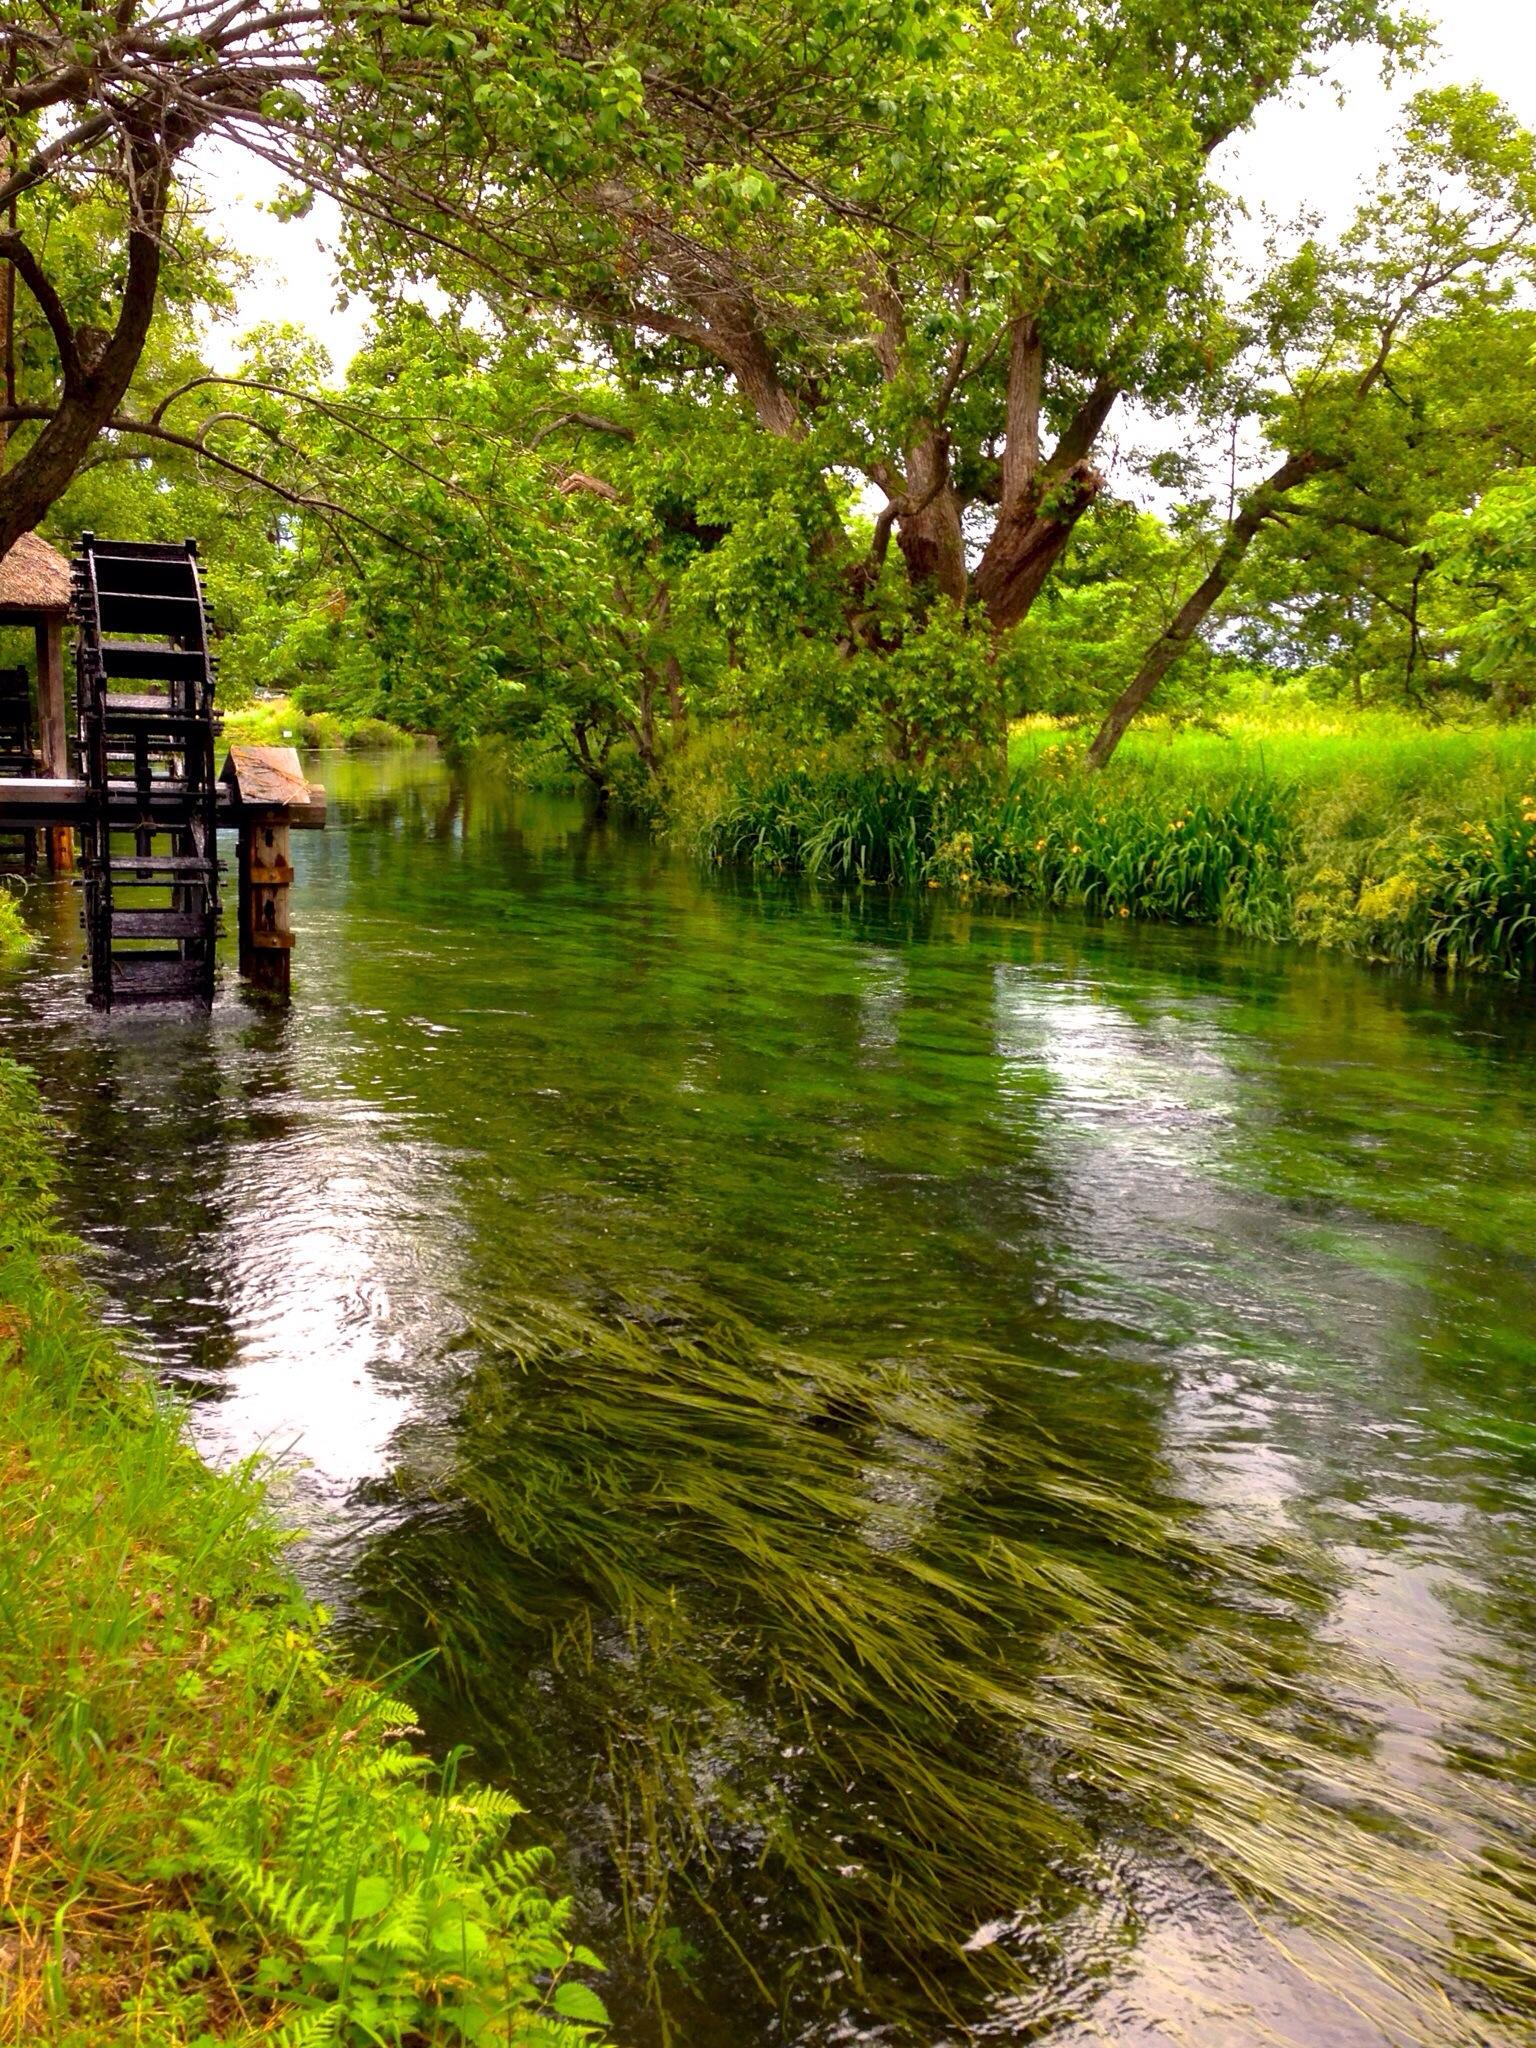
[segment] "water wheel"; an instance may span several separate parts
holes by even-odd
[[[82,834],[82,882],[92,1003],[98,1007],[175,1001],[212,1004],[219,909],[213,668],[194,541],[172,544],[110,541],[85,533],[75,553],[73,605],[77,628],[77,700],[81,771],[90,793],[91,813]]]

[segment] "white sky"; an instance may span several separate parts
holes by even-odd
[[[1335,84],[1345,89],[1345,105],[1338,106],[1334,86],[1321,81],[1308,84],[1286,101],[1267,104],[1249,130],[1237,137],[1216,160],[1221,177],[1251,206],[1265,205],[1283,219],[1314,206],[1336,221],[1352,211],[1363,185],[1372,178],[1389,147],[1392,128],[1406,98],[1430,84],[1477,83],[1499,92],[1526,126],[1536,127],[1536,0],[1419,0],[1416,11],[1437,22],[1438,55],[1422,70],[1387,87],[1381,82],[1379,62],[1365,51],[1343,52],[1334,68]]]
[[[1502,93],[1521,120],[1536,127],[1536,0],[1420,0],[1420,11],[1439,20],[1440,56],[1431,69],[1388,89],[1381,83],[1378,65],[1365,53],[1345,53],[1335,72],[1348,97],[1341,109],[1329,84],[1312,83],[1283,103],[1273,103],[1217,159],[1220,175],[1254,212],[1263,207],[1283,220],[1314,206],[1336,221],[1346,216],[1386,153],[1394,119],[1408,93],[1429,82],[1480,82]],[[335,235],[336,210],[322,201],[303,222],[282,223],[260,207],[275,187],[274,174],[255,160],[227,151],[202,166],[215,229],[258,265],[257,276],[244,294],[236,323],[218,328],[210,347],[218,367],[232,364],[239,331],[258,322],[285,320],[305,326],[325,344],[340,372],[362,340],[369,310],[363,302],[340,308],[327,245]]]

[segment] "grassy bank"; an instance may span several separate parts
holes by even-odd
[[[210,1473],[184,1444],[177,1414],[130,1374],[77,1291],[70,1246],[57,1235],[49,1193],[51,1169],[29,1079],[0,1060],[0,2042],[32,2044],[378,2043],[575,2043],[593,2038],[603,2014],[565,1932],[566,1910],[543,1889],[544,1853],[508,1848],[514,1804],[504,1793],[466,1789],[409,1748],[410,1712],[330,1664],[320,1615],[290,1578],[259,1475]]]
[[[1262,939],[1307,941],[1378,959],[1536,978],[1536,727],[1433,729],[1391,715],[1280,717],[1257,713],[1226,720],[1221,731],[1176,730],[1153,722],[1134,732],[1102,775],[1086,775],[1073,737],[1042,721],[1014,729],[1006,776],[946,778],[869,765],[830,750],[786,761],[739,744],[708,749],[677,776],[671,792],[672,826],[714,861],[751,863],[843,881],[944,885],[1116,917],[1211,923]]]
[[[343,748],[352,749],[408,748],[418,744],[417,736],[380,718],[344,718],[326,711],[304,712],[288,697],[262,699],[223,713],[224,738],[230,743],[256,745],[289,745],[317,749]]]
[[[7,887],[0,885],[0,961],[18,956],[26,951],[30,941],[21,917],[19,897]]]

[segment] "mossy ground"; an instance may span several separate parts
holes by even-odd
[[[505,1794],[464,1790],[409,1747],[410,1713],[340,1671],[326,1653],[323,1613],[308,1604],[287,1569],[264,1484],[254,1469],[211,1473],[185,1444],[178,1412],[129,1371],[79,1290],[72,1246],[57,1234],[49,1188],[52,1170],[30,1078],[0,1059],[0,2043],[76,2048],[129,2041],[150,2048],[230,2042],[581,2043],[603,2022],[600,2001],[573,1970],[596,1963],[565,1938],[566,1910],[543,1887],[544,1852],[507,1848],[515,1804]]]

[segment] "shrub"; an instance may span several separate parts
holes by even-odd
[[[22,920],[19,899],[10,889],[0,886],[0,961],[17,957],[25,953],[33,942]]]
[[[1017,771],[1005,786],[985,776],[948,780],[896,769],[779,774],[756,786],[736,787],[702,835],[711,860],[748,863],[840,882],[945,884],[968,889],[989,889],[1099,914],[1227,923],[1248,932],[1279,936],[1289,927],[1287,853],[1293,830],[1285,793],[1262,783],[1241,786],[1219,805],[1198,802],[1171,816],[1155,800],[1117,798],[1068,759],[1043,757]]]
[[[407,748],[415,744],[414,736],[386,720],[376,717],[366,716],[342,727],[345,746],[358,749]],[[325,714],[311,714],[309,723],[316,725]]]
[[[1417,886],[1415,908],[1423,930],[1419,945],[1424,959],[1434,965],[1488,969],[1516,978],[1536,978],[1536,800],[1528,797],[1489,822],[1468,822],[1444,848],[1432,849],[1425,859],[1423,879]]]
[[[411,747],[416,743],[415,736],[382,719],[364,716],[349,720],[325,710],[304,710],[294,699],[279,697],[258,700],[224,715],[223,726],[225,739],[232,744],[288,745],[317,750],[345,748],[369,749]]]

